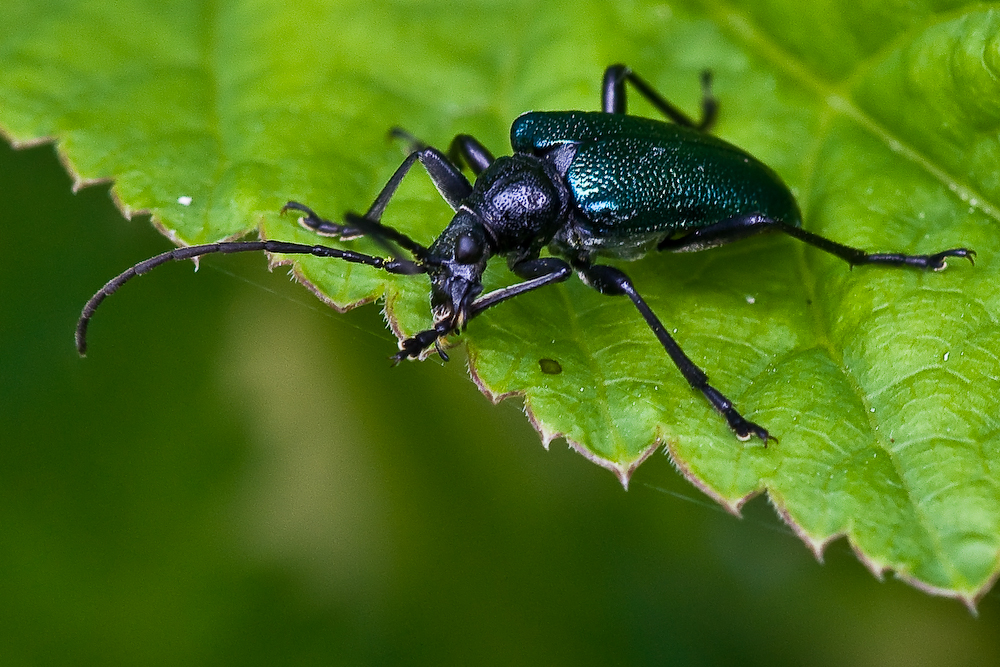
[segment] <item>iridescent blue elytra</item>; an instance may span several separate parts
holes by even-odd
[[[564,174],[580,215],[577,221],[578,244],[598,250],[601,255],[632,257],[667,237],[753,212],[800,227],[802,215],[788,188],[773,170],[740,148],[704,132],[692,128],[639,117],[596,112],[571,111],[567,112],[528,112],[513,121],[510,143],[516,152],[541,153],[563,144],[576,144],[576,151]]]
[[[88,322],[99,304],[126,281],[165,262],[219,252],[259,251],[336,258],[397,274],[428,274],[431,283],[430,300],[435,326],[402,341],[394,360],[419,357],[432,346],[446,359],[439,340],[462,331],[480,313],[519,295],[566,280],[574,274],[602,294],[628,297],[690,386],[704,395],[740,440],[758,437],[766,444],[771,436],[765,428],[743,417],[728,398],[710,384],[707,375],[689,359],[622,269],[597,263],[601,255],[631,260],[653,249],[675,252],[695,251],[733,242],[764,232],[782,232],[854,264],[943,269],[946,257],[974,257],[973,251],[959,247],[929,255],[871,253],[845,246],[802,229],[799,207],[778,175],[748,153],[708,133],[717,112],[708,73],[703,74],[702,118],[696,123],[657,93],[651,86],[622,64],[607,68],[603,82],[602,111],[530,112],[515,120],[510,133],[514,155],[497,157],[470,135],[457,135],[447,155],[398,129],[392,133],[410,142],[410,152],[364,215],[347,213],[343,224],[323,219],[302,203],[290,202],[282,209],[303,212],[300,223],[319,234],[347,239],[367,234],[392,251],[394,257],[384,258],[333,247],[272,241],[226,242],[176,249],[140,263],[108,282],[85,306],[77,327],[77,349],[84,354]],[[409,169],[419,161],[454,212],[451,221],[428,248],[380,221],[384,211]],[[501,256],[521,282],[483,295],[482,275],[491,257]],[[626,115],[626,82],[631,85],[672,123]],[[562,365],[557,359],[542,359],[538,368],[545,374]],[[472,184],[463,172],[463,166],[477,176]],[[399,259],[401,249],[414,259]],[[550,256],[540,255],[547,245]]]

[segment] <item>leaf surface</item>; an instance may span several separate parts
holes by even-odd
[[[308,203],[327,217],[365,208],[402,158],[385,134],[395,124],[442,148],[458,132],[474,134],[499,155],[507,151],[509,123],[525,109],[598,109],[599,76],[606,65],[625,61],[683,109],[697,109],[699,71],[712,68],[721,109],[716,133],[771,164],[797,195],[809,229],[844,243],[874,250],[924,253],[964,245],[979,252],[976,267],[955,260],[944,274],[865,267],[855,268],[784,238],[763,238],[691,255],[653,256],[622,266],[685,350],[746,415],[779,437],[770,447],[738,442],[701,396],[687,386],[629,302],[596,294],[577,280],[518,298],[475,319],[464,336],[475,381],[493,398],[519,393],[545,442],[562,435],[585,456],[617,473],[623,482],[661,443],[692,482],[733,510],[762,490],[815,552],[843,534],[874,573],[890,568],[918,587],[973,602],[995,579],[1000,551],[998,294],[997,225],[1000,220],[1000,12],[980,4],[926,3],[902,12],[892,3],[762,1],[739,3],[551,3],[317,2],[150,0],[32,2],[16,0],[0,8],[0,128],[17,144],[52,139],[80,185],[109,178],[124,212],[147,211],[173,241],[189,245],[262,231],[268,238],[312,242],[315,238],[276,211],[289,199]],[[339,261],[296,260],[295,272],[337,308],[382,298],[397,333],[412,333],[429,326],[426,278],[392,277]],[[425,177],[407,179],[384,219],[426,244],[447,224],[448,211]],[[487,290],[513,282],[500,261],[485,276]],[[632,94],[631,111],[652,116],[655,112]],[[350,247],[378,254],[380,247],[360,239]]]

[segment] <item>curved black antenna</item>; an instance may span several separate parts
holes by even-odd
[[[87,301],[78,320],[75,335],[76,346],[79,354],[84,357],[87,347],[86,335],[89,323],[98,306],[109,296],[130,280],[170,261],[192,259],[214,253],[228,254],[242,252],[256,252],[261,251],[280,254],[295,254],[342,259],[349,262],[363,264],[395,274],[410,275],[428,272],[423,264],[405,260],[387,259],[321,245],[310,245],[287,242],[265,240],[267,241],[222,242],[178,248],[155,256],[137,264],[108,281],[104,286]]]

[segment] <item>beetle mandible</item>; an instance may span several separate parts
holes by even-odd
[[[391,133],[410,142],[410,151],[364,215],[347,212],[343,225],[321,218],[306,205],[291,201],[282,209],[301,212],[300,224],[321,235],[348,239],[364,235],[373,238],[397,256],[396,246],[412,256],[412,260],[374,256],[323,246],[273,241],[223,242],[179,248],[141,262],[111,280],[86,303],[77,326],[76,343],[81,356],[85,353],[87,325],[98,305],[128,280],[166,262],[210,254],[256,251],[285,254],[308,254],[368,265],[393,274],[428,274],[434,326],[401,342],[395,361],[418,357],[432,345],[447,360],[439,339],[463,330],[470,321],[485,310],[530,291],[567,280],[574,272],[589,286],[606,295],[628,297],[690,386],[704,395],[741,441],[756,436],[766,444],[773,437],[765,428],[743,417],[728,398],[708,382],[708,376],[685,354],[622,270],[596,262],[599,256],[633,260],[653,249],[680,252],[696,251],[737,241],[764,232],[782,232],[855,265],[868,264],[942,270],[948,257],[964,257],[974,262],[975,251],[959,247],[931,254],[871,253],[837,243],[801,228],[801,213],[791,192],[774,171],[744,151],[708,133],[718,113],[709,71],[702,74],[701,119],[693,121],[623,64],[606,69],[602,87],[602,111],[527,112],[516,119],[511,128],[513,155],[496,157],[473,136],[459,134],[446,154],[397,129]],[[409,169],[418,161],[456,214],[429,248],[381,222],[383,212]],[[481,275],[492,256],[501,256],[521,282],[482,295]],[[672,123],[626,115],[626,84],[630,84]],[[467,167],[476,177],[473,185],[462,172]],[[546,246],[552,256],[539,256]]]

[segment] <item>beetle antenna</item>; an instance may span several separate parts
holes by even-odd
[[[130,280],[168,262],[195,258],[214,253],[229,254],[243,252],[265,252],[279,254],[293,254],[342,259],[349,262],[368,265],[395,274],[408,275],[426,273],[427,269],[423,264],[410,261],[383,258],[321,245],[312,245],[267,240],[263,241],[223,242],[177,248],[157,255],[133,266],[110,280],[86,302],[78,321],[75,334],[76,345],[79,355],[85,356],[87,345],[86,337],[89,323],[99,305],[109,296]]]

